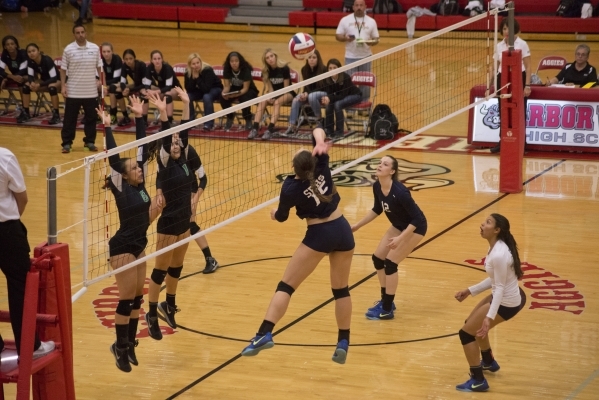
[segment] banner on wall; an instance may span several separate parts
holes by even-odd
[[[528,117],[526,131],[526,144],[562,146],[599,147],[599,102],[580,102],[565,100],[558,101],[550,100],[528,99]],[[474,107],[474,116],[472,136],[472,142],[499,142],[499,120],[498,99],[492,98]]]

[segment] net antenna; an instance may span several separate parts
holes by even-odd
[[[208,184],[198,205],[197,220],[202,230],[196,234],[156,252],[156,224],[149,227],[146,256],[113,272],[108,262],[108,239],[119,227],[114,197],[101,188],[106,176],[106,159],[114,154],[135,156],[138,146],[152,142],[185,129],[192,129],[211,120],[218,121],[224,117],[233,115],[245,108],[302,88],[310,84],[331,85],[332,77],[344,72],[351,74],[358,67],[371,63],[371,73],[376,76],[377,86],[364,101],[373,103],[366,117],[357,112],[352,119],[346,118],[343,136],[335,139],[330,154],[331,162],[338,166],[333,172],[342,186],[342,173],[349,174],[362,167],[368,168],[369,160],[383,152],[432,129],[445,129],[443,124],[451,118],[467,118],[464,112],[495,95],[497,90],[470,104],[471,87],[489,82],[491,45],[489,30],[497,27],[497,9],[484,13],[353,63],[212,114],[80,160],[78,165],[66,170],[66,165],[56,166],[56,179],[49,174],[48,183],[58,184],[57,193],[63,185],[78,188],[83,197],[59,208],[64,212],[53,216],[54,222],[48,224],[50,238],[60,236],[62,242],[73,243],[71,266],[82,269],[82,278],[73,289],[81,289],[73,297],[74,301],[91,285],[141,263],[150,261],[158,255],[210,233],[278,201],[282,178],[292,173],[290,160],[299,148],[311,146],[311,129],[302,129],[292,137],[274,142],[246,140],[247,132],[242,129],[210,135],[194,130],[188,141],[198,152],[208,178]],[[400,127],[412,132],[383,146],[367,135],[372,109],[378,104],[387,104],[400,119]],[[155,163],[150,163],[145,187],[152,198],[155,193]]]

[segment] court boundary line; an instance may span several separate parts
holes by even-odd
[[[459,220],[435,235],[415,247],[412,252],[413,252],[423,247],[427,244],[448,232],[487,208],[504,199],[510,195],[510,193],[504,193],[495,199]],[[167,398],[167,400],[174,399],[181,395],[224,368],[242,357],[241,352],[192,382]],[[289,323],[273,333],[273,337],[295,325],[322,308],[334,301],[333,296],[327,300]],[[536,179],[567,160],[562,159],[522,183],[523,186]],[[350,291],[356,287],[367,281],[376,275],[376,271],[371,273],[349,287]]]

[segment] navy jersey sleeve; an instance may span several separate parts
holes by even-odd
[[[175,85],[175,74],[173,69],[169,64],[163,63],[163,66],[161,71],[164,75],[164,86],[160,89],[162,93],[165,93],[171,90]]]
[[[192,192],[196,193],[200,187],[203,191],[205,189],[207,181],[201,162],[201,160],[194,147],[190,145],[186,149],[186,157],[188,165],[190,169],[195,176],[192,182]]]
[[[47,74],[46,79],[40,83],[40,86],[47,86],[58,81],[59,78],[54,61],[48,56],[43,55],[41,63],[42,68]]]
[[[379,183],[377,181],[373,186],[373,190],[374,204],[372,210],[374,212],[378,215],[380,215],[383,211],[382,205],[378,198],[377,193],[377,189],[376,185]]]
[[[280,195],[279,203],[277,211],[275,213],[275,219],[279,222],[283,222],[287,220],[289,216],[290,209],[295,206],[294,198],[293,194],[287,193],[287,179],[283,185]]]
[[[113,55],[111,66],[112,68],[112,75],[111,79],[107,79],[106,82],[107,85],[117,84],[120,81],[122,72],[123,65],[122,60],[117,54]]]
[[[148,66],[150,67],[146,67],[143,80],[142,81],[143,85],[145,89],[150,89],[153,82],[152,72],[154,68],[153,69],[153,65]]]

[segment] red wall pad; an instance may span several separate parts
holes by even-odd
[[[299,26],[310,27],[314,26],[315,18],[316,20],[315,12],[311,11],[293,11],[288,13],[289,23],[290,26]]]
[[[344,16],[348,15],[347,13],[339,12],[317,12],[316,17],[317,27],[329,27],[336,28],[341,20]]]
[[[523,32],[528,33],[599,33],[599,20],[595,17],[586,19],[576,18],[565,18],[553,16],[518,16],[517,19]]]
[[[501,140],[499,186],[499,191],[503,193],[520,193],[523,189],[523,158],[525,138],[524,101],[521,67],[522,61],[521,50],[515,50],[502,52],[501,71],[501,88],[511,81],[510,86],[502,90],[501,94],[513,94],[510,98],[501,99]]]
[[[100,17],[124,19],[154,20],[161,21],[177,21],[178,15],[176,6],[164,6],[154,5],[150,6],[146,5],[136,4],[104,3],[99,3],[94,6],[94,15]]]
[[[335,10],[342,10],[342,1],[338,0],[303,0],[302,4],[304,8],[319,8]],[[375,0],[366,0],[366,4],[367,8],[372,8]]]
[[[370,16],[375,19],[378,29],[398,29],[405,30],[406,28],[407,18],[406,14],[375,14]],[[425,28],[420,28],[419,21],[418,19],[417,24],[419,29],[427,29]]]
[[[229,11],[229,8],[193,7],[178,7],[179,21],[184,22],[195,22],[218,23],[224,23]]]

